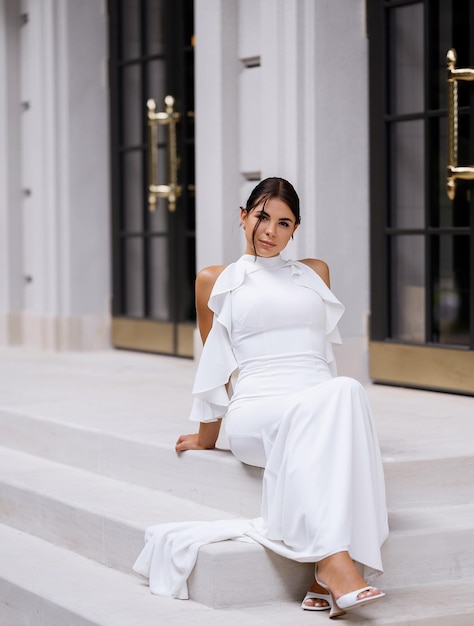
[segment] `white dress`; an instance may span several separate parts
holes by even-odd
[[[264,467],[263,493],[260,519],[201,524],[161,525],[148,528],[145,547],[134,566],[135,570],[150,578],[150,587],[153,592],[187,598],[185,579],[192,569],[199,545],[213,541],[245,535],[284,557],[303,562],[316,562],[339,551],[348,550],[353,560],[359,563],[367,581],[382,570],[380,548],[388,534],[383,471],[379,447],[365,393],[361,385],[354,379],[336,376],[331,344],[340,342],[337,323],[345,310],[319,276],[305,264],[280,257],[265,258],[246,255],[225,269],[216,281],[208,304],[214,313],[214,323],[203,350],[193,390],[194,398],[191,420],[207,423],[225,415],[224,424],[232,452],[244,463]],[[183,564],[173,557],[173,552],[184,554],[183,545],[195,547],[192,563]],[[236,369],[239,375],[230,401],[224,385]]]

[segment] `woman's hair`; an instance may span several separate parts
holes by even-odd
[[[264,204],[270,199],[277,198],[286,203],[294,215],[297,224],[301,222],[300,211],[300,205],[299,198],[292,184],[283,178],[275,177],[270,177],[261,181],[253,190],[250,195],[244,208],[248,213],[258,205],[262,203]]]
[[[248,214],[257,206],[263,203],[262,209],[264,210],[266,202],[271,199],[276,198],[286,203],[295,217],[295,225],[301,222],[299,198],[292,184],[283,178],[275,177],[270,177],[261,181],[252,191],[248,199],[245,207],[242,207]],[[254,241],[254,237],[262,218],[260,216],[255,225],[252,236],[252,242]],[[256,246],[253,244],[254,250]]]

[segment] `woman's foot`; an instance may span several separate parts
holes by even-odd
[[[329,592],[314,581],[310,587],[302,603],[301,608],[304,610],[308,610],[319,611],[331,609],[331,597]]]
[[[368,603],[380,598],[384,595],[378,588],[368,586],[358,571],[347,551],[337,553],[318,562],[317,567],[317,580],[325,587],[330,590],[333,597],[340,608],[348,610],[358,605]]]

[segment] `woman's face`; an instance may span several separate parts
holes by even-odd
[[[286,246],[298,226],[294,215],[288,205],[278,198],[270,198],[264,205],[263,201],[248,213],[242,209],[241,212],[241,219],[244,229],[247,243],[245,253],[265,257],[273,257],[278,255]],[[260,222],[254,233],[254,229],[260,218]]]

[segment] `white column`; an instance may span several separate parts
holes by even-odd
[[[6,269],[8,283],[20,293],[6,304],[6,317],[20,316],[21,334],[17,339],[22,343],[48,349],[88,349],[109,346],[110,269],[109,228],[108,98],[106,79],[107,39],[106,18],[101,0],[79,3],[72,0],[24,0],[20,3],[4,0],[4,5],[12,9],[11,21],[7,22],[9,55],[18,48],[20,84],[14,92],[17,110],[21,110],[17,161],[19,177],[9,179],[9,195],[13,200],[2,214],[18,238],[15,261]],[[13,106],[4,118],[15,127],[16,114]],[[20,13],[25,15],[21,26]],[[9,170],[2,166],[2,175]],[[5,336],[0,341],[9,342]]]
[[[337,354],[340,372],[354,376],[364,382],[368,380],[368,359],[367,324],[369,309],[369,182],[368,77],[368,43],[365,27],[365,2],[361,0],[320,0],[316,5],[312,31],[315,46],[313,74],[316,78],[314,101],[314,126],[315,164],[312,175],[313,191],[310,197],[315,207],[316,217],[314,237],[314,253],[330,264],[332,286],[336,294],[346,306],[346,312],[341,323],[341,331],[344,342]]]
[[[197,269],[213,264],[229,262],[239,254],[240,248],[238,233],[239,222],[238,205],[240,177],[238,171],[238,75],[240,68],[237,53],[238,2],[223,0],[195,0],[195,34],[196,38],[195,65],[196,163],[196,195]]]
[[[20,314],[23,304],[23,289],[21,221],[20,148],[20,123],[21,107],[19,94],[20,58],[19,43],[20,13],[18,0],[1,0],[0,5],[0,135],[3,139],[0,143],[0,345],[19,343],[21,336]]]
[[[365,9],[363,0],[260,0],[260,79],[259,124],[260,132],[258,140],[252,139],[254,145],[260,144],[259,153],[261,177],[277,175],[292,181],[299,194],[302,208],[302,225],[285,253],[294,258],[315,257],[324,259],[330,266],[334,292],[346,304],[347,312],[341,324],[344,344],[338,351],[339,371],[368,381],[367,360],[367,323],[369,307],[369,206],[368,183],[368,44],[365,31]],[[249,139],[242,137],[243,144]]]
[[[68,207],[62,223],[61,241],[67,241],[61,255],[68,258],[68,271],[61,276],[61,307],[64,312],[65,331],[69,334],[65,339],[69,344],[81,343],[84,347],[102,347],[109,344],[111,292],[111,258],[110,245],[111,227],[110,194],[109,90],[107,81],[108,47],[107,20],[104,0],[96,0],[79,3],[75,0],[69,0],[61,16],[66,26],[58,30],[62,35],[61,48],[68,52],[58,70],[66,87],[67,100],[62,121],[64,132],[60,146],[61,158],[67,165],[64,180],[61,184],[59,204]]]
[[[302,207],[302,226],[286,251],[289,256],[300,258],[309,256],[325,259],[330,266],[334,291],[348,308],[341,327],[345,343],[339,354],[340,371],[367,381],[367,322],[369,301],[368,111],[367,92],[368,70],[368,47],[365,30],[365,5],[363,0],[243,0],[236,2],[197,0],[196,5],[197,61],[196,87],[197,91],[198,243],[198,266],[232,261],[242,251],[242,240],[229,225],[229,206],[237,194],[242,204],[257,179],[275,175],[290,179],[300,196]],[[235,49],[235,37],[227,29],[238,8],[238,45]],[[236,88],[239,111],[235,112]]]

